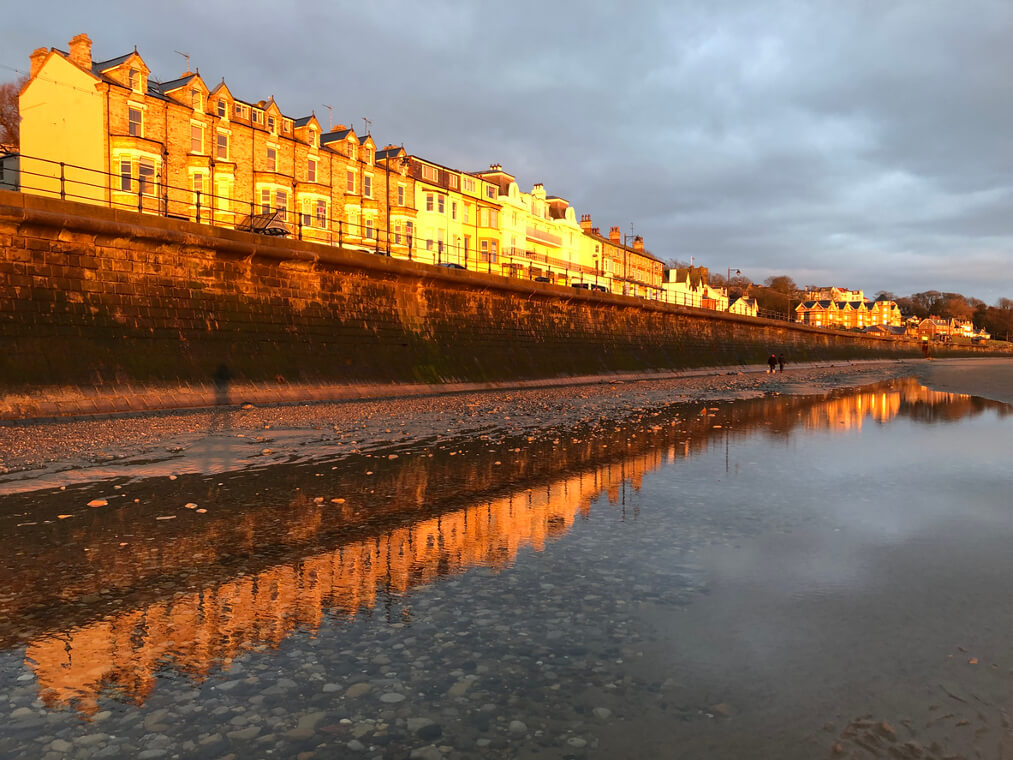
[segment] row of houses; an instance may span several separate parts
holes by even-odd
[[[663,297],[664,264],[647,250],[641,237],[621,234],[616,226],[603,236],[586,213],[579,216],[564,198],[548,194],[542,183],[522,191],[515,177],[497,163],[476,172],[456,169],[389,143],[379,148],[368,130],[361,134],[349,125],[324,125],[314,114],[297,117],[284,113],[274,98],[251,100],[237,97],[223,80],[208,84],[198,71],[187,71],[171,81],[158,82],[137,50],[95,61],[89,36],[80,33],[70,41],[69,49],[39,48],[32,53],[29,80],[20,93],[21,137],[19,174],[21,191],[187,219],[206,224],[290,235],[303,239],[486,272],[525,277],[655,299]]]
[[[907,327],[908,334],[915,335],[923,341],[950,342],[955,338],[966,338],[976,343],[990,340],[992,335],[983,328],[976,328],[971,320],[963,320],[955,318],[947,319],[931,316],[923,319],[915,317],[908,320]]]
[[[796,322],[818,327],[865,330],[873,327],[874,331],[889,332],[878,328],[902,327],[902,316],[898,305],[893,300],[870,300],[866,298],[863,291],[832,287],[806,290],[801,297],[801,301],[795,309]]]

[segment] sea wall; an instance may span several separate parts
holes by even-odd
[[[43,386],[126,387],[134,385],[208,383],[223,364],[233,379],[247,382],[355,384],[490,382],[762,362],[771,351],[783,352],[793,361],[918,356],[916,344],[643,301],[639,299],[438,267],[286,239],[277,239],[170,219],[0,190],[0,392],[25,394]]]

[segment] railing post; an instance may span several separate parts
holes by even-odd
[[[65,179],[65,166],[64,162],[60,162],[60,194],[61,200],[66,200]]]
[[[196,217],[196,222],[201,224],[201,191],[197,190],[195,193]]]
[[[343,244],[343,220],[339,220],[338,225],[338,247],[341,248]]]

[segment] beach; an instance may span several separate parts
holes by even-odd
[[[375,450],[392,445],[404,446],[441,438],[498,437],[528,433],[549,428],[567,429],[595,419],[621,420],[646,409],[687,402],[711,403],[776,395],[813,395],[912,375],[934,390],[968,394],[1013,404],[1013,359],[978,359],[865,361],[786,366],[785,371],[772,374],[757,366],[688,371],[657,380],[647,374],[622,380],[605,377],[594,383],[456,393],[436,393],[430,396],[264,406],[237,403],[229,407],[16,422],[0,425],[0,475],[22,479],[72,471],[79,481],[106,476],[122,462],[143,455],[150,468],[135,475],[155,474],[150,465],[170,458],[182,467],[189,455],[203,454],[202,443],[228,435],[260,453],[258,464]]]

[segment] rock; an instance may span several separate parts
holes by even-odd
[[[574,748],[582,748],[587,745],[587,741],[582,738],[577,736],[573,736],[568,738],[566,742],[567,745]]]
[[[428,741],[432,741],[438,738],[442,735],[442,727],[438,724],[432,723],[422,727],[414,733],[420,739]]]
[[[92,734],[87,734],[79,737],[75,740],[75,744],[82,746],[94,746],[107,742],[109,737],[104,733],[94,733]]]
[[[250,726],[246,728],[229,732],[226,734],[229,739],[234,740],[242,740],[246,741],[251,740],[258,736],[261,730],[260,726]]]
[[[155,748],[156,749],[149,749],[143,750],[136,755],[137,760],[153,760],[167,756],[168,752],[167,750]]]
[[[434,723],[431,719],[423,717],[419,717],[415,718],[408,718],[406,721],[406,727],[411,733],[415,733],[419,730]]]
[[[715,714],[725,717],[730,717],[733,711],[730,705],[726,703],[720,703],[709,706],[709,711]]]
[[[448,695],[452,697],[457,697],[462,696],[469,690],[473,683],[473,680],[467,679],[462,679],[453,684],[448,691]]]
[[[442,760],[443,754],[439,749],[433,746],[427,746],[412,750],[409,756],[412,760]]]
[[[611,717],[612,713],[610,709],[603,707],[597,707],[593,709],[592,713],[595,718],[602,721],[606,721]]]
[[[341,690],[340,685],[333,683],[326,683],[322,688],[322,693],[333,693]]]
[[[402,694],[394,692],[388,692],[380,696],[380,701],[389,704],[395,704],[404,701],[406,697]]]
[[[513,736],[523,736],[527,734],[528,729],[525,723],[519,720],[513,720],[509,723],[508,732]]]
[[[368,693],[373,689],[369,683],[361,682],[350,686],[346,691],[344,696],[348,698],[358,698]]]
[[[346,747],[350,750],[356,752],[362,752],[366,750],[366,747],[363,743],[356,739],[353,739],[346,744]]]
[[[70,752],[73,748],[73,744],[71,742],[58,738],[49,743],[48,748],[51,751],[65,754]]]

